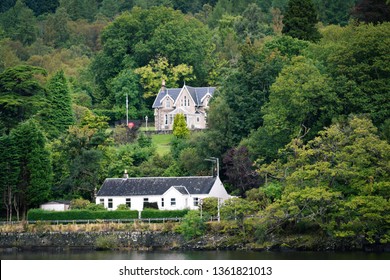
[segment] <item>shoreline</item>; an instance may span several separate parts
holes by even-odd
[[[107,232],[56,232],[18,233],[12,232],[4,233],[0,233],[0,252],[49,250],[64,251],[98,251],[105,250],[150,252],[157,251],[247,251],[259,252],[263,251],[280,252],[306,252],[310,251],[317,252],[347,252],[386,253],[390,252],[390,244],[361,244],[353,246],[350,244],[336,244],[334,240],[308,235],[303,235],[285,238],[274,238],[271,242],[269,241],[262,244],[248,242],[244,240],[233,236],[209,234],[190,240],[186,240],[181,234],[172,232],[158,232],[148,231],[144,232],[128,231],[111,231]]]

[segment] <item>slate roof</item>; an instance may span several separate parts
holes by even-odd
[[[53,200],[55,201],[51,201],[41,204],[44,205],[48,205],[57,204],[61,204],[70,205],[70,201],[60,200]]]
[[[162,195],[172,187],[176,188],[181,194],[188,195],[187,190],[191,195],[202,194],[208,194],[215,182],[216,177],[206,176],[200,177],[154,177],[132,178],[110,178],[106,179],[97,194],[97,196],[139,196]]]
[[[192,98],[195,102],[197,107],[202,105],[201,99],[202,100],[209,92],[212,96],[213,95],[216,89],[216,87],[194,87],[188,86],[184,85],[188,90]],[[168,88],[164,90],[160,90],[154,102],[152,107],[155,108],[160,107],[162,106],[161,101],[166,95],[169,95],[174,101],[175,102],[179,95],[182,89],[183,88]]]

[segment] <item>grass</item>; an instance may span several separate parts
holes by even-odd
[[[164,155],[169,153],[170,152],[171,142],[173,138],[173,135],[171,134],[154,134],[156,135],[152,135],[152,141],[153,145],[155,145],[157,149],[157,153],[160,155]]]
[[[146,127],[144,122],[141,127],[140,126],[139,131],[143,132],[148,131],[155,131],[155,126],[153,122],[150,123],[149,122],[147,127]]]

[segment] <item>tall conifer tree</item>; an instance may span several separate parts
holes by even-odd
[[[19,172],[17,185],[14,200],[14,207],[18,216],[21,214],[23,220],[26,216],[28,209],[32,207],[39,207],[39,204],[47,201],[49,197],[52,183],[52,170],[50,153],[46,146],[46,140],[38,124],[33,120],[29,120],[20,124],[11,132],[14,142],[14,152],[18,157]]]
[[[64,75],[63,71],[58,72],[51,78],[47,87],[48,93],[48,103],[46,108],[40,113],[43,125],[46,131],[49,138],[55,138],[57,137],[68,129],[68,127],[74,123],[74,118],[71,103],[71,99],[68,86],[67,81]]]
[[[287,9],[283,20],[284,26],[282,32],[287,35],[296,38],[309,41],[318,41],[321,37],[315,25],[318,21],[318,16],[313,4],[311,0],[289,0]]]

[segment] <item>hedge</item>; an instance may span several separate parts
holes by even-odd
[[[80,210],[58,211],[50,211],[39,209],[32,209],[28,211],[27,218],[29,221],[44,220],[85,220],[108,219],[138,219],[138,211],[130,210],[118,211],[120,210],[114,211],[98,211]]]
[[[189,210],[188,209],[182,210],[164,210],[148,209],[144,209],[141,214],[141,217],[144,218],[179,218],[183,217],[187,214]]]

